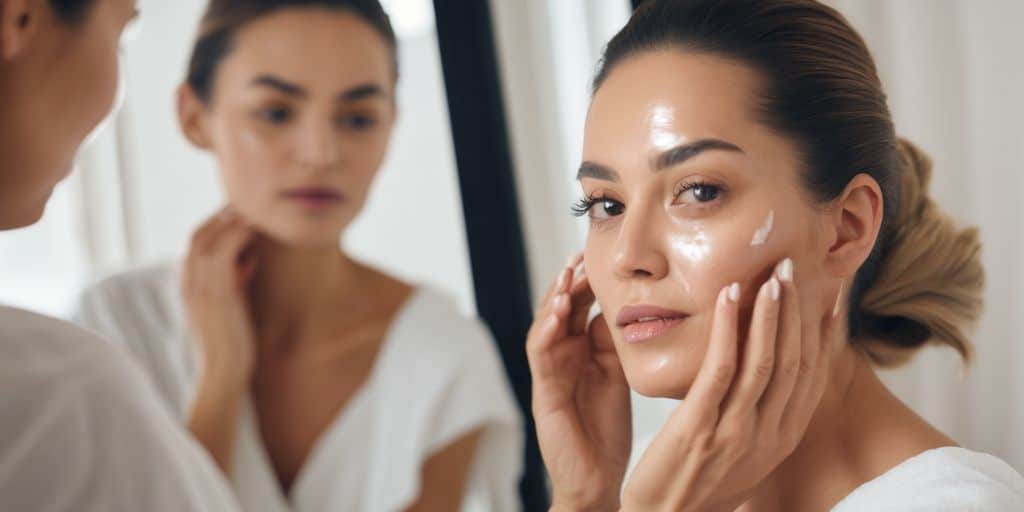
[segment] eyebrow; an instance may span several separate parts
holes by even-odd
[[[305,98],[309,96],[309,92],[301,86],[271,75],[260,75],[250,82],[250,86],[262,86],[274,89],[284,94],[298,98]],[[376,84],[369,83],[356,86],[344,91],[337,96],[337,101],[353,101],[375,96],[384,96],[385,93],[382,87]]]
[[[706,151],[717,150],[744,153],[741,148],[731,143],[718,139],[703,139],[677,146],[661,153],[655,158],[653,168],[655,172],[664,170],[689,160]],[[591,178],[600,180],[618,182],[621,178],[617,172],[606,166],[594,162],[584,161],[581,165],[577,174],[577,180],[584,178]]]

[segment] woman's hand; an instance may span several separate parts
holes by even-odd
[[[641,457],[623,491],[623,511],[732,511],[748,499],[753,489],[797,447],[822,396],[829,375],[832,317],[819,311],[803,311],[792,277],[792,263],[788,260],[779,265],[774,276],[761,287],[756,297],[747,344],[740,361],[738,346],[738,312],[739,284],[722,289],[717,301],[708,350],[693,386]]]
[[[194,234],[185,266],[182,289],[192,335],[202,359],[202,369],[189,418],[189,428],[210,453],[224,471],[228,472],[234,430],[241,401],[248,389],[255,357],[253,331],[246,293],[247,285],[255,269],[255,261],[245,252],[254,234],[253,229],[230,209],[225,209],[209,220]]]
[[[588,313],[595,299],[583,269],[582,255],[577,255],[560,274],[537,312],[527,340],[527,353],[533,381],[532,404],[540,448],[553,485],[553,510],[577,511],[590,510],[618,510],[619,492],[630,455],[632,436],[629,389],[604,318],[600,315],[588,324]]]

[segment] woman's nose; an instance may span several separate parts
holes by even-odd
[[[654,216],[648,215],[641,211],[626,211],[623,221],[615,243],[613,259],[613,272],[621,279],[660,279],[666,276],[669,270],[669,265],[658,234],[660,224]]]
[[[333,126],[327,122],[312,123],[302,132],[299,143],[299,157],[303,164],[316,168],[322,168],[331,166],[339,161],[340,155],[339,142]]]

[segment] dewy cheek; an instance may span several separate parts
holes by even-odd
[[[710,252],[710,246],[707,235],[702,230],[690,235],[679,235],[672,238],[671,245],[674,252],[684,259],[692,263],[698,263],[706,259]]]
[[[678,260],[687,262],[687,268],[696,268],[709,257],[711,250],[711,246],[710,241],[706,233],[702,231],[685,234],[673,234],[670,242],[670,246],[674,255]],[[685,275],[683,284],[684,290],[688,293],[692,293],[692,287]]]

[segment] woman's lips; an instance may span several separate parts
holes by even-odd
[[[285,198],[299,203],[306,207],[318,209],[332,207],[342,203],[344,199],[344,195],[339,191],[335,189],[327,187],[305,187],[301,188],[291,189],[282,194]]]
[[[628,343],[639,343],[659,336],[685,319],[687,315],[682,312],[651,305],[635,305],[622,308],[616,318],[616,324],[623,332],[625,339]]]

